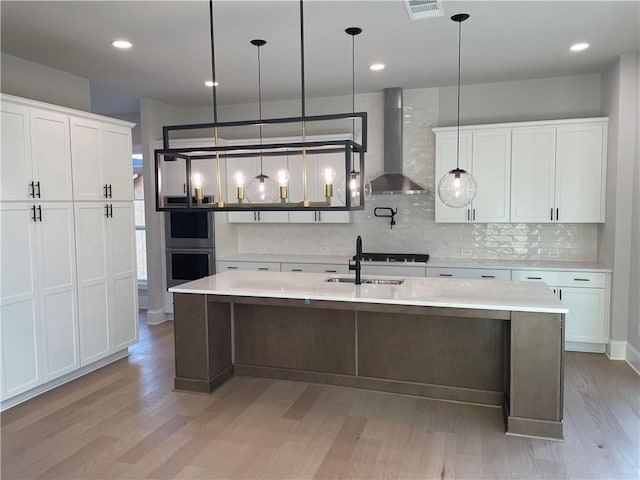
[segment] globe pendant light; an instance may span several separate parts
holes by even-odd
[[[468,14],[461,13],[452,16],[451,20],[458,23],[459,27],[458,44],[458,72],[457,95],[457,138],[456,161],[456,168],[448,172],[440,181],[438,185],[438,195],[442,202],[451,207],[456,208],[460,208],[469,205],[475,197],[477,190],[477,184],[474,178],[466,171],[459,168],[460,146],[460,111],[461,63],[461,23],[469,18]]]
[[[359,206],[361,202],[360,185],[360,173],[352,166],[347,183],[345,176],[340,177],[337,182],[337,196],[342,203],[346,202],[347,191],[350,198],[351,205],[355,206]],[[352,39],[352,112],[355,112],[355,36],[362,34],[362,29],[358,27],[350,27],[344,30]],[[364,184],[364,193],[365,199],[369,199],[371,195],[372,190],[370,181],[365,178],[363,182]],[[352,120],[352,140],[355,140],[355,117]]]
[[[261,150],[260,159],[260,174],[254,177],[247,186],[246,191],[247,200],[251,203],[274,203],[278,198],[278,186],[274,180],[263,173],[263,156]],[[257,47],[258,73],[258,86],[259,120],[262,121],[261,77],[260,47],[265,45],[267,42],[261,39],[253,39],[250,43]],[[260,123],[259,128],[260,146],[263,142],[262,133],[262,123]]]

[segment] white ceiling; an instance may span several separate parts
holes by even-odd
[[[451,85],[456,81],[457,49],[457,25],[448,18],[455,13],[468,12],[472,17],[463,24],[462,83],[478,83],[598,72],[621,54],[640,51],[640,1],[444,1],[445,17],[411,21],[402,0],[372,1],[331,1],[309,0],[305,2],[305,51],[307,96],[348,95],[351,91],[351,39],[343,30],[352,25],[364,29],[356,39],[356,92],[369,92],[396,86],[411,88]],[[1,1],[1,51],[90,79],[94,111],[106,114],[122,114],[138,110],[138,98],[148,97],[180,106],[210,106],[211,90],[202,84],[210,77],[209,14],[208,1]],[[269,42],[261,49],[263,101],[300,98],[299,1],[215,1],[216,61],[220,104],[256,102],[257,96],[256,48],[249,44],[250,39],[263,38]],[[116,36],[131,40],[135,46],[130,51],[117,51],[109,45]],[[568,46],[579,41],[589,42],[592,47],[581,53],[569,53]],[[387,64],[383,72],[372,72],[366,67],[375,60]]]

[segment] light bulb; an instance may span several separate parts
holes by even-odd
[[[203,182],[203,178],[201,174],[197,172],[192,175],[192,180],[195,188],[202,188]]]
[[[335,173],[333,169],[329,167],[323,170],[323,176],[326,184],[332,184],[335,177]]]
[[[246,177],[243,172],[239,171],[237,173],[236,171],[234,178],[235,178],[236,186],[239,187],[243,187],[246,181]]]
[[[286,187],[288,184],[290,176],[288,171],[283,169],[283,170],[278,171],[277,176],[277,180],[279,184],[279,186],[284,187]]]
[[[361,174],[353,169],[350,173],[348,182],[345,182],[345,177],[343,176],[337,180],[337,196],[341,203],[346,203],[346,196],[345,187],[347,188],[351,206],[360,206],[360,190],[359,175]],[[364,181],[364,193],[365,201],[371,197],[372,191],[371,183],[365,176]]]
[[[247,198],[250,203],[271,203],[276,202],[279,197],[277,184],[273,179],[268,176],[263,174],[259,174],[250,181],[247,187]]]

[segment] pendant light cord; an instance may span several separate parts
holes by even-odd
[[[301,93],[302,97],[301,102],[301,117],[304,119],[306,115],[305,100],[305,74],[304,43],[304,26],[303,17],[304,15],[303,0],[300,0],[300,9],[299,7],[300,15],[300,35],[301,57]]]
[[[212,87],[213,107],[213,117],[214,123],[218,124],[217,105],[216,76],[215,61],[214,34],[214,27],[213,4],[213,0],[209,0],[210,29],[211,60],[211,65],[213,88]]]
[[[355,113],[355,35],[352,35],[352,113]],[[352,117],[352,141],[355,141],[355,117]]]
[[[259,134],[261,148],[263,143],[263,137],[262,114],[262,107],[261,84],[261,72],[260,49],[260,45],[257,45],[257,50],[258,72],[258,86],[259,108],[259,122],[260,120],[259,129]],[[263,174],[263,161],[262,148],[260,151],[260,171],[261,177]]]
[[[460,101],[461,79],[461,22],[459,22],[458,63],[457,93],[457,140],[456,163],[456,169],[459,170],[459,164],[460,142]]]

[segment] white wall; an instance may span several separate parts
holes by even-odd
[[[598,116],[600,112],[600,74],[582,75],[469,85],[461,85],[461,124],[493,123],[515,121],[540,120]],[[440,89],[439,126],[456,125],[457,88],[453,86]]]
[[[90,83],[87,79],[3,53],[0,58],[1,62],[0,90],[4,93],[85,111],[91,111]]]
[[[636,297],[639,293],[630,291],[632,242],[632,213],[635,148],[638,133],[636,125],[638,96],[637,55],[623,55],[604,73],[602,85],[602,109],[604,114],[609,116],[608,157],[607,176],[606,223],[599,228],[598,261],[612,268],[611,322],[610,337],[613,342],[627,342],[630,319],[630,293]],[[612,353],[609,345],[608,353]]]

